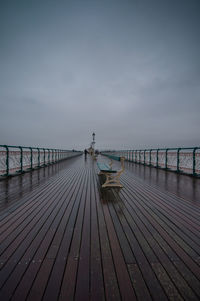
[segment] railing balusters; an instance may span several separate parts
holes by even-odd
[[[23,173],[26,171],[30,171],[35,169],[33,168],[38,168],[46,166],[49,164],[58,162],[62,160],[82,154],[82,151],[75,151],[69,150],[71,151],[56,149],[37,148],[33,147],[15,146],[4,145],[0,145],[1,149],[2,147],[6,151],[0,152],[0,156],[2,155],[3,159],[2,162],[4,162],[0,166],[0,178],[20,174],[18,173]],[[41,158],[42,152],[43,150],[43,157]],[[48,151],[48,156],[46,155]],[[36,160],[35,158],[36,155]]]
[[[200,147],[190,147],[186,148],[171,148],[161,149],[162,148],[155,149],[133,150],[125,151],[120,151],[121,156],[123,153],[127,160],[127,161],[131,161],[134,163],[142,164],[141,152],[143,152],[143,158],[144,156],[143,165],[153,166],[156,168],[161,168],[166,170],[170,170],[178,173],[187,174],[200,177],[200,153],[196,150],[200,150]],[[180,162],[180,155],[186,156],[185,164],[184,166],[182,158]],[[187,154],[184,152],[179,152],[184,150],[188,150]],[[103,154],[109,153],[109,151],[103,152]],[[117,151],[112,151],[113,154],[116,154]],[[177,160],[174,164],[175,155]],[[152,160],[152,150],[154,155]],[[177,153],[174,152],[177,151]],[[171,151],[171,156],[170,154]]]

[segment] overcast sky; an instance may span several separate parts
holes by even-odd
[[[68,149],[82,149],[89,146],[92,139],[92,132],[96,132],[96,148],[130,148],[134,149],[183,146],[200,146],[200,0],[50,0],[0,0],[0,144],[49,147]]]

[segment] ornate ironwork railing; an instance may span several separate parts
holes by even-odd
[[[176,148],[156,149],[134,150],[124,150],[106,151],[102,152],[103,155],[107,155],[111,154],[119,156],[124,156],[126,160],[132,162],[156,167],[157,168],[162,168],[166,170],[170,170],[179,173],[189,174],[195,176],[200,176],[200,147],[191,147],[187,148]]]
[[[32,147],[16,146],[0,145],[0,177],[4,176],[8,176],[25,172],[26,171],[31,170],[49,165],[65,159],[80,155],[83,152],[72,150],[64,150],[58,149],[40,148]]]

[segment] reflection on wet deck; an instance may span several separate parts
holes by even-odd
[[[169,171],[167,171],[153,167],[145,166],[141,164],[137,164],[126,162],[126,168],[130,171],[137,177],[149,184],[154,185],[160,188],[176,194],[177,196],[185,198],[191,201],[195,201],[200,202],[200,179],[192,176],[179,174]]]

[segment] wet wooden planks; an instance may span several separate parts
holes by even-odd
[[[131,168],[126,170],[122,177],[124,188],[119,192],[115,190],[101,190],[96,166],[89,156],[86,160],[81,157],[69,161],[64,168],[58,168],[56,173],[52,174],[19,199],[10,193],[10,203],[0,211],[0,274],[1,300],[198,300],[200,296],[200,207],[198,203],[191,202],[147,183],[135,176]],[[16,191],[17,187],[12,188]]]

